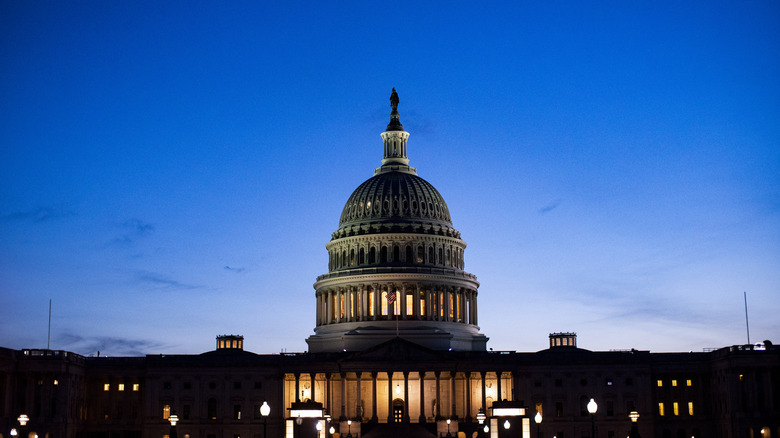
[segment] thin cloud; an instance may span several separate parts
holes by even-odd
[[[242,273],[246,271],[246,268],[242,267],[234,268],[236,267],[226,266],[228,265],[224,266],[224,270],[225,270],[236,273]]]
[[[27,222],[38,223],[72,216],[76,215],[72,211],[65,209],[54,207],[38,207],[24,211],[18,211],[1,215],[0,216],[0,221],[5,222]]]
[[[144,271],[140,271],[135,274],[134,279],[138,282],[148,284],[166,289],[185,290],[198,289],[200,286],[184,283],[159,273]]]
[[[60,348],[79,353],[79,354],[91,356],[100,354],[102,356],[143,356],[147,354],[151,351],[159,351],[166,347],[165,345],[156,341],[147,339],[135,339],[119,337],[103,336],[98,336],[86,337],[70,333],[65,333],[55,338],[55,344]]]
[[[543,207],[538,210],[539,214],[543,215],[546,214],[555,209],[560,205],[561,201],[561,199],[556,199],[556,200]]]
[[[128,246],[140,239],[149,236],[155,229],[153,225],[136,218],[131,218],[120,225],[126,231],[120,236],[116,237],[109,242],[108,242],[107,246]]]

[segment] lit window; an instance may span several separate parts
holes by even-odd
[[[58,384],[58,380],[55,379],[53,382],[54,386],[57,386]]]
[[[123,384],[118,384],[118,391],[124,391],[125,389],[125,385]]]
[[[677,386],[677,381],[678,380],[674,379],[672,381],[672,386],[675,387]]]
[[[664,404],[663,402],[659,402],[658,405],[658,412],[659,416],[664,416],[665,414],[664,408]]]
[[[663,381],[659,379],[658,381],[657,379],[657,385],[658,387],[662,387],[663,385]]]
[[[693,402],[688,402],[688,414],[691,416],[695,415],[694,414],[694,409]]]
[[[535,406],[536,408],[536,412],[543,415],[543,411],[542,404],[541,402],[537,402]]]
[[[679,414],[679,406],[678,402],[673,402],[673,412],[675,416],[678,416]]]
[[[739,380],[742,381],[744,380],[744,376],[743,374],[739,374]]]
[[[689,378],[686,382],[686,386],[690,386],[688,387],[692,386],[692,380],[690,379]]]
[[[406,312],[407,316],[412,316],[414,311],[414,296],[410,294],[406,296]]]
[[[135,392],[139,391],[139,389],[140,385],[136,383],[137,384],[133,384],[132,389]]]
[[[164,405],[163,408],[163,419],[167,420],[170,416],[170,405]]]
[[[103,390],[105,391],[109,391],[110,387],[110,384],[107,383],[103,385]]]

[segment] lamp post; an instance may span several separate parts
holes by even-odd
[[[592,431],[591,438],[596,438],[595,416],[598,406],[594,399],[592,398],[591,398],[587,405],[587,411],[590,413],[592,421]]]
[[[270,406],[266,403],[268,402],[264,401],[260,408],[260,413],[263,418],[263,438],[267,438],[267,418],[270,413]]]
[[[638,426],[637,422],[640,415],[637,411],[631,411],[629,415],[629,417],[631,420],[631,430],[629,436],[629,438],[641,438],[638,430]]]
[[[177,438],[177,431],[176,426],[179,420],[178,416],[173,411],[168,418],[171,426],[170,433],[170,438]]]
[[[446,436],[449,437],[451,437],[450,429],[451,419],[448,418],[446,421],[447,427],[447,432]]]
[[[351,432],[351,425],[352,421],[351,420],[347,420],[348,428],[348,433],[347,438],[351,438],[352,437]]]
[[[535,414],[534,420],[537,425],[537,438],[541,438],[541,428],[540,424],[542,423],[542,413],[537,411],[536,416]]]
[[[27,438],[27,437],[24,432],[25,431],[25,427],[29,420],[29,417],[25,414],[21,414],[17,419],[20,425],[19,434],[20,434],[20,438]]]

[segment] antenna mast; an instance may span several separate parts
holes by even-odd
[[[748,319],[748,310],[747,303],[746,292],[743,292],[744,297],[745,309],[746,324],[747,334],[747,343],[750,344],[749,322]]]
[[[47,348],[47,350],[50,349],[51,326],[51,315],[52,305],[52,301],[50,298],[49,306],[49,310],[48,329]]]

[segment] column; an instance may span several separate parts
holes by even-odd
[[[409,409],[409,389],[408,382],[409,372],[406,370],[403,374],[404,378],[404,416],[403,420],[406,424],[410,422]]]
[[[471,377],[471,372],[467,371],[465,374],[465,398],[466,396],[465,402],[466,406],[465,407],[465,418],[467,422],[472,422],[471,411],[471,385],[470,381]]]
[[[425,371],[419,371],[419,377],[420,383],[419,381],[420,389],[419,394],[420,414],[419,423],[426,423],[425,408],[424,385]]]
[[[336,293],[335,313],[336,319],[336,323],[338,323],[342,322],[342,313],[341,311],[342,307],[343,293],[343,289],[339,288]]]
[[[362,413],[361,394],[361,384],[362,372],[357,372],[356,391],[356,406],[355,413],[356,411],[355,419],[358,421],[362,421],[363,411]]]
[[[413,288],[414,292],[413,305],[414,305],[413,314],[413,319],[417,320],[421,319],[420,310],[420,290],[419,283],[416,283]]]
[[[441,372],[436,370],[435,374],[436,382],[436,398],[435,415],[435,419],[438,421],[441,417],[440,407],[441,407],[440,384],[440,378]]]
[[[331,373],[326,373],[325,377],[326,379],[326,403],[325,407],[331,412],[333,412],[331,406],[331,377],[332,377]]]
[[[294,397],[295,402],[300,402],[300,376],[299,372],[294,374],[295,380],[295,399]]]
[[[400,296],[396,298],[400,300],[399,310],[400,312],[399,318],[403,320],[407,320],[406,301],[406,283],[403,283],[401,286]]]
[[[450,417],[457,417],[456,400],[456,386],[455,388],[456,382],[456,374],[453,370],[450,373],[450,392],[451,408]]]
[[[496,371],[497,381],[497,396],[496,400],[498,401],[502,401],[502,387],[501,374],[503,374],[499,371]]]
[[[393,423],[393,389],[392,385],[393,379],[393,374],[392,370],[387,372],[388,376],[388,423]]]
[[[371,372],[371,375],[373,383],[372,411],[372,417],[371,421],[375,423],[378,422],[377,407],[377,378],[378,372]]]
[[[311,389],[310,397],[311,401],[316,401],[315,394],[316,396],[315,387],[316,377],[316,373],[309,373]]]
[[[481,389],[482,401],[482,408],[487,414],[486,397],[486,388],[485,377],[485,373],[484,371],[480,371],[481,384],[482,390]]]
[[[381,311],[380,313],[381,297],[381,291],[378,283],[374,283],[373,293],[374,295],[374,316],[373,320],[380,319]]]
[[[360,284],[361,304],[361,320],[363,321],[367,320],[368,312],[368,298],[365,284]]]
[[[347,419],[348,413],[346,409],[347,405],[346,400],[347,396],[346,391],[346,373],[340,373],[341,383],[341,413],[340,417],[343,421]]]

